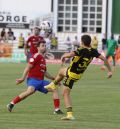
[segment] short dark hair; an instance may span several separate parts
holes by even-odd
[[[34,29],[38,29],[40,32],[41,29],[37,26],[35,26]]]
[[[81,38],[81,42],[82,41],[84,45],[89,47],[91,43],[91,36],[87,35],[83,35]]]
[[[37,47],[39,47],[41,43],[44,43],[45,45],[46,41],[45,40],[41,40],[37,43]]]

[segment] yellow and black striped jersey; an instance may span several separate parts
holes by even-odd
[[[75,52],[74,50],[75,54],[75,55],[72,60],[68,69],[68,74],[71,78],[78,79],[79,79],[86,69],[94,57],[98,58],[101,54],[95,49],[91,48],[83,48],[82,47],[78,48]]]

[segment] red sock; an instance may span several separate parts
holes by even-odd
[[[11,103],[15,104],[21,101],[21,98],[18,96],[12,100]]]
[[[54,107],[55,109],[59,109],[60,104],[60,100],[58,99],[54,99]]]

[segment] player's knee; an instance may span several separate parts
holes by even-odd
[[[64,96],[68,96],[70,92],[68,88],[65,88],[63,91],[62,95]]]
[[[34,93],[35,91],[36,90],[32,88],[28,88],[30,89],[27,89],[26,94],[30,95]]]
[[[64,68],[61,68],[59,71],[59,75],[62,76],[64,76],[64,71],[65,73]]]
[[[62,71],[64,70],[60,69],[59,72],[59,74],[62,74]]]

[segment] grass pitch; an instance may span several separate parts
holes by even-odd
[[[7,63],[9,64],[0,63],[0,129],[120,129],[120,67],[117,66],[112,78],[108,80],[106,77],[107,73],[100,70],[100,66],[90,65],[84,74],[82,79],[75,84],[71,93],[72,98],[73,102],[73,109],[76,120],[72,121],[64,121],[60,120],[61,115],[53,115],[53,108],[52,93],[48,93],[47,95],[37,92],[33,95],[29,97],[25,100],[16,105],[13,112],[11,113],[8,112],[6,106],[14,97],[26,89],[25,83],[17,86],[15,84],[15,80],[21,76],[26,64],[17,64]],[[55,75],[60,67],[59,65],[48,65],[48,71]],[[60,88],[61,108],[64,112],[66,112],[64,105],[63,99],[61,95],[61,90]]]

